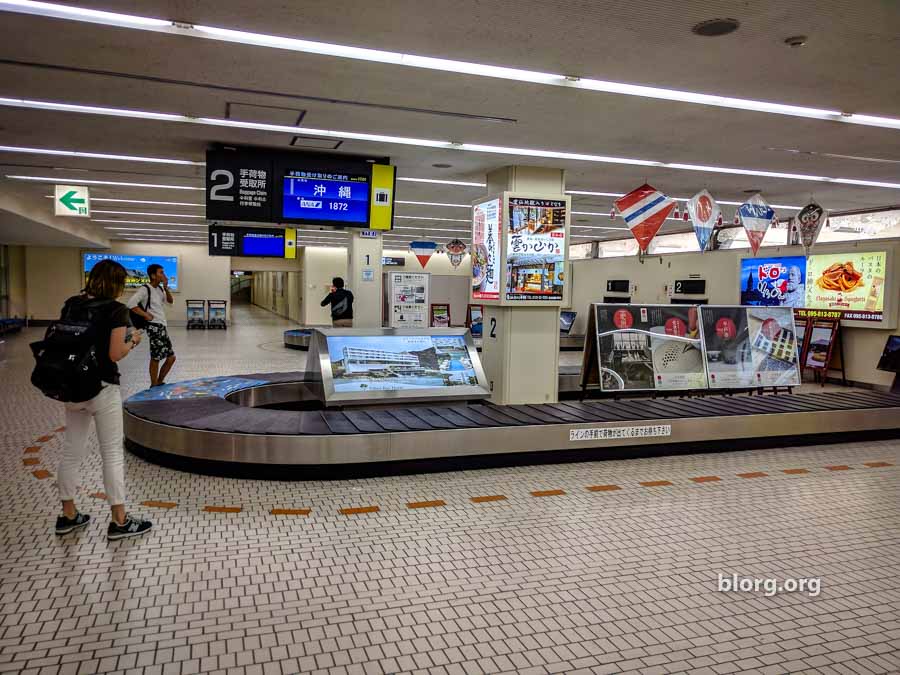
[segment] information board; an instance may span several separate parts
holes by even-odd
[[[210,256],[257,257],[269,257],[295,259],[296,255],[296,230],[292,228],[259,228],[239,226],[229,226],[209,225],[209,246],[208,251]]]
[[[703,346],[710,387],[726,389],[779,386],[797,386],[801,383],[798,362],[798,342],[793,310],[789,307],[700,306],[699,310],[701,318]]]
[[[558,301],[563,299],[565,275],[566,200],[536,199],[517,197],[508,197],[508,228],[506,258],[507,271],[506,300],[539,300]]]
[[[429,328],[429,315],[430,301],[429,296],[430,274],[425,272],[389,272],[389,325],[393,328]]]
[[[314,225],[333,225],[378,230],[392,229],[395,183],[395,168],[389,164],[387,159],[334,154],[280,151],[267,148],[216,148],[206,151],[206,219],[267,223],[302,223]]]
[[[500,274],[502,230],[502,219],[501,198],[495,198],[473,206],[472,269],[472,298],[479,300],[498,300],[500,296]]]
[[[82,267],[84,283],[86,283],[90,272],[98,262],[108,259],[120,263],[126,270],[126,289],[134,289],[150,282],[146,269],[152,264],[161,265],[168,279],[169,290],[177,293],[179,289],[179,260],[177,256],[135,255],[128,255],[97,252],[84,252],[82,256]]]
[[[774,258],[745,258],[741,260],[740,272],[741,286],[740,305],[804,307],[806,299],[806,259],[802,256],[791,256]]]
[[[707,382],[696,306],[596,304],[594,312],[596,319],[597,352],[599,359],[600,383],[602,391],[669,390],[705,389]]]

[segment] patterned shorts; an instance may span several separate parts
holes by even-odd
[[[149,340],[150,348],[150,354],[152,360],[160,361],[174,355],[172,344],[165,325],[154,323],[149,323],[146,329]]]

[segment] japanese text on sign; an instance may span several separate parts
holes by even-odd
[[[570,429],[569,436],[570,442],[583,441],[620,439],[651,437],[662,437],[671,436],[671,425],[648,425],[644,426],[609,427],[601,428]]]

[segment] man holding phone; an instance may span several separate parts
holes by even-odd
[[[167,277],[162,266],[157,264],[151,264],[147,269],[149,283],[145,284],[134,293],[127,304],[133,314],[132,320],[136,327],[145,328],[150,346],[150,354],[149,373],[152,387],[163,385],[166,377],[175,363],[176,358],[167,329],[165,310],[165,304],[173,305],[174,300],[169,290]]]

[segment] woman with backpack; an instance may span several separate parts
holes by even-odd
[[[124,293],[126,270],[122,265],[107,258],[94,266],[82,293],[66,301],[60,320],[50,327],[44,340],[34,346],[38,366],[32,379],[45,393],[65,402],[65,439],[63,455],[58,471],[58,485],[63,512],[56,520],[56,534],[63,535],[87,526],[91,516],[77,512],[74,499],[80,473],[79,467],[88,450],[87,442],[91,421],[95,422],[103,468],[104,487],[112,514],[107,534],[109,541],[142,535],[151,529],[151,522],[125,514],[123,411],[117,362],[125,358],[142,339],[141,332],[128,333],[130,322],[128,307],[116,300]],[[74,379],[57,360],[67,351],[78,354],[79,372]],[[54,379],[46,373],[56,373],[56,391],[47,383]],[[42,378],[34,379],[43,365]],[[81,400],[97,390],[100,392],[85,400]],[[75,342],[74,335],[80,336],[82,343]]]

